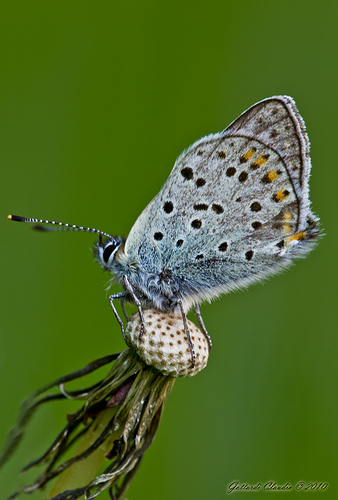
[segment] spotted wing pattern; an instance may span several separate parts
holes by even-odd
[[[201,139],[188,148],[177,160],[169,178],[160,192],[144,211],[136,222],[126,242],[125,252],[133,253],[141,268],[154,273],[166,270],[179,281],[183,296],[209,298],[214,295],[259,279],[275,272],[289,263],[292,257],[306,253],[311,247],[310,243],[318,237],[317,218],[311,213],[308,197],[308,180],[310,169],[309,146],[304,124],[291,97],[278,96],[259,102],[244,113],[221,133],[210,135]]]

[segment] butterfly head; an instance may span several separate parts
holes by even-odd
[[[99,236],[99,241],[94,248],[94,252],[96,256],[96,260],[99,262],[103,269],[108,271],[112,271],[116,256],[117,253],[123,246],[124,241],[123,238],[117,238],[110,236],[107,238],[103,239],[101,233]]]

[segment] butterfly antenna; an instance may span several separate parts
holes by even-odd
[[[62,230],[91,232],[99,235],[100,244],[102,245],[102,236],[105,236],[111,239],[115,240],[115,238],[111,235],[102,231],[92,228],[75,225],[59,222],[40,219],[31,218],[14,215],[8,215],[7,219],[20,222],[32,223],[34,224],[33,229],[43,231],[55,231]],[[43,225],[50,225],[55,227],[47,227]]]

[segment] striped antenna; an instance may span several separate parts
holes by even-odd
[[[47,231],[67,230],[72,231],[81,231],[95,233],[101,236],[105,236],[110,239],[115,240],[116,238],[102,231],[92,228],[75,225],[65,223],[46,220],[25,217],[13,215],[8,215],[7,219],[15,221],[37,224],[33,228],[38,230]],[[43,224],[52,225],[56,227],[46,227],[39,224]]]

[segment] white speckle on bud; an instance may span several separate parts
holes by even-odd
[[[209,349],[207,340],[202,332],[195,324],[188,320],[188,325],[192,342],[196,356],[195,364],[192,368],[191,352],[181,316],[161,312],[151,309],[144,309],[143,313],[145,324],[145,328],[141,341],[139,338],[141,323],[138,311],[132,315],[127,325],[125,335],[128,342],[135,350],[142,360],[147,364],[153,366],[163,374],[175,377],[191,377],[203,369],[207,364],[209,353]]]

